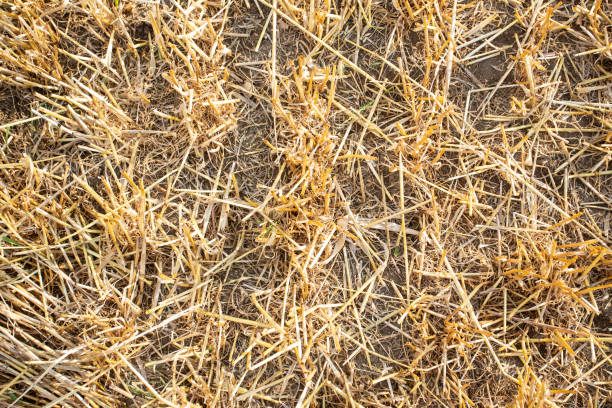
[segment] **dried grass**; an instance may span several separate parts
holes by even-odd
[[[612,403],[612,289],[612,169],[612,5],[608,0],[564,2],[525,1],[473,2],[409,0],[74,1],[0,1],[0,313],[0,405],[36,407],[196,406],[399,407],[605,407]]]

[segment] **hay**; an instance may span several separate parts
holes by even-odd
[[[215,406],[380,407],[603,407],[612,402],[612,297],[611,221],[612,215],[612,5],[608,0],[571,2],[513,1],[348,0],[24,1],[0,2],[0,405],[26,407]]]

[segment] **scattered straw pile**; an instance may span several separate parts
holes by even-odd
[[[609,407],[612,402],[612,232],[612,3],[608,0],[549,1],[353,0],[246,0],[76,1],[2,0],[0,10],[0,406],[31,407],[414,407]]]

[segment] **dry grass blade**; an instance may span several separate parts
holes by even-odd
[[[612,402],[612,168],[612,3],[608,0],[563,2],[427,0],[92,0],[82,1],[0,0],[0,406],[5,407],[491,407],[608,407]]]

